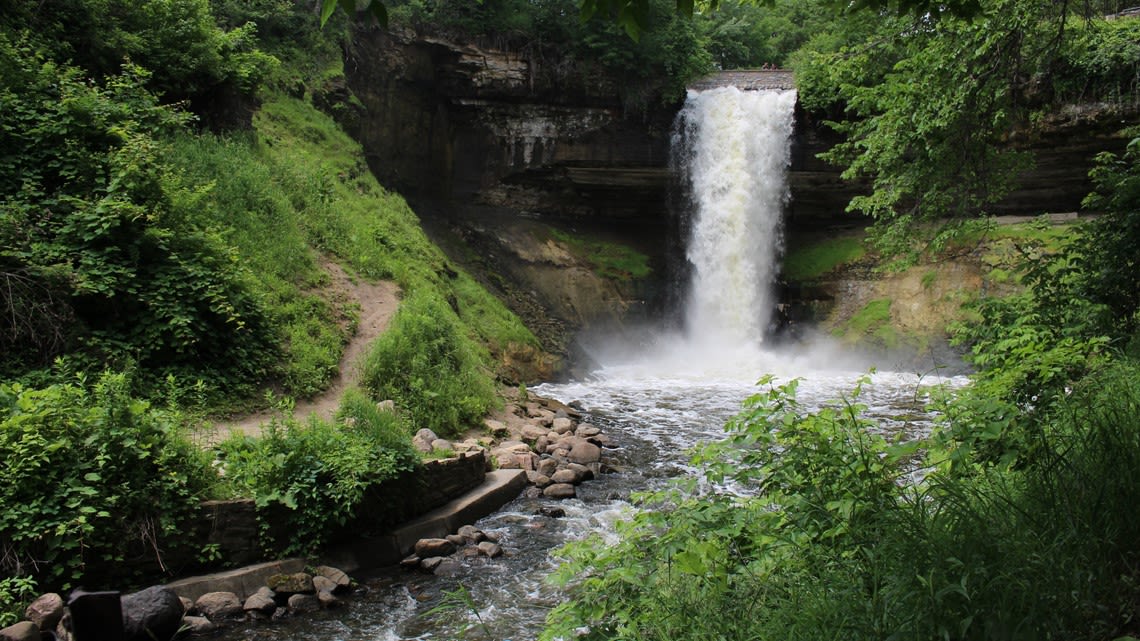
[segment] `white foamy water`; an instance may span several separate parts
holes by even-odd
[[[687,305],[687,324],[692,336],[718,345],[762,342],[774,305],[772,287],[782,248],[781,217],[789,196],[787,177],[796,93],[792,91],[741,91],[731,86],[698,93],[691,91],[677,121],[673,143],[673,162],[689,195],[691,224],[685,257],[692,265],[692,280]]]

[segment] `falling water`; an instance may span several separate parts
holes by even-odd
[[[789,197],[787,177],[796,93],[792,91],[743,91],[731,86],[700,92],[691,91],[677,121],[673,144],[674,162],[686,190],[691,218],[686,253],[692,275],[687,298],[686,323],[690,340],[734,346],[761,343],[774,310],[773,287],[782,248],[782,214]]]
[[[687,255],[692,275],[687,306],[687,335],[655,334],[656,341],[599,344],[593,356],[601,365],[588,379],[534,387],[536,393],[579,404],[596,424],[622,446],[603,455],[613,472],[579,487],[578,497],[561,503],[567,516],[558,520],[542,514],[550,499],[521,497],[476,525],[499,535],[507,554],[494,561],[466,558],[454,578],[384,572],[370,583],[372,590],[347,609],[296,619],[282,627],[257,625],[228,632],[225,640],[385,641],[402,640],[431,641],[454,638],[531,640],[537,637],[546,613],[565,596],[542,581],[559,563],[551,553],[558,545],[596,533],[612,540],[616,521],[631,513],[630,493],[663,486],[673,477],[697,473],[685,453],[692,445],[721,437],[723,422],[735,413],[760,376],[768,372],[782,379],[801,377],[798,396],[805,409],[813,409],[850,392],[867,365],[844,360],[842,351],[826,346],[782,348],[761,344],[773,307],[772,286],[780,255],[780,217],[788,196],[786,181],[795,93],[742,91],[725,88],[690,94],[677,123],[675,158],[690,194]],[[859,397],[884,430],[905,434],[923,430],[928,418],[922,414],[917,386],[933,380],[901,372],[878,371]],[[471,594],[473,610],[431,615],[445,593],[461,586]]]

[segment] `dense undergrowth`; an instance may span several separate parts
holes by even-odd
[[[187,0],[128,3],[72,0],[39,5],[0,1],[0,269],[0,456],[7,470],[0,517],[0,622],[37,590],[124,585],[183,568],[163,564],[221,562],[186,538],[201,499],[249,496],[262,508],[288,514],[289,537],[266,542],[266,553],[311,552],[352,515],[366,489],[396,478],[420,464],[410,445],[410,433],[428,425],[449,436],[472,425],[492,406],[500,356],[518,347],[537,351],[537,341],[516,317],[428,241],[408,204],[372,179],[359,146],[307,100],[307,87],[339,73],[343,22],[322,32],[304,3]],[[333,421],[279,419],[261,439],[235,437],[208,452],[195,445],[194,427],[205,416],[311,396],[328,386],[356,321],[357,305],[331,289],[325,261],[340,263],[351,278],[395,280],[406,298],[384,340],[368,358],[366,391],[350,391]],[[378,410],[376,402],[396,399],[396,414]]]

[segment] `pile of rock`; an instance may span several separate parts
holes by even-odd
[[[60,594],[50,593],[39,597],[25,610],[27,620],[0,630],[0,641],[40,641],[52,634],[60,641],[70,641],[74,638],[121,638],[127,641],[148,641],[173,638],[181,629],[196,634],[209,633],[228,623],[246,619],[277,619],[291,615],[344,605],[342,595],[352,589],[352,580],[337,568],[322,566],[309,573],[282,574],[269,577],[267,583],[243,601],[233,592],[209,592],[192,601],[179,596],[166,586],[154,586],[138,592],[121,596],[114,592],[95,593],[73,592],[66,607]],[[122,635],[108,629],[108,619],[121,613]]]
[[[498,534],[491,532],[485,532],[470,525],[464,525],[457,532],[444,538],[424,538],[416,542],[413,554],[401,561],[401,567],[437,575],[448,576],[456,574],[460,568],[460,560],[456,557],[474,557],[497,558],[503,554],[503,549],[499,543]]]
[[[521,469],[526,471],[528,480],[533,487],[528,490],[528,495],[560,499],[576,497],[576,486],[604,472],[606,468],[602,461],[603,449],[616,447],[615,443],[596,426],[581,421],[581,414],[571,407],[550,399],[537,398],[521,403],[507,403],[503,411],[485,421],[486,435],[455,442],[439,438],[432,430],[421,429],[412,441],[416,448],[427,453],[465,452],[483,449],[488,455],[488,464],[503,469]]]

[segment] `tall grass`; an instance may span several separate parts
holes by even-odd
[[[495,399],[494,390],[475,343],[463,333],[459,318],[446,303],[431,293],[416,292],[403,302],[389,330],[377,340],[363,367],[362,384],[374,397],[393,399],[400,411],[406,413],[416,428],[427,427],[444,436],[456,436],[483,417]]]
[[[318,265],[322,254],[339,262],[365,279],[394,279],[411,299],[420,295],[444,302],[451,319],[445,328],[461,346],[469,366],[463,371],[439,370],[433,377],[448,380],[447,386],[473,390],[455,399],[465,409],[446,412],[445,431],[459,429],[456,420],[471,422],[476,407],[485,409],[484,390],[490,387],[499,353],[517,346],[537,347],[537,339],[497,300],[461,270],[451,267],[443,253],[426,238],[415,214],[401,197],[382,188],[369,173],[361,149],[328,117],[303,100],[278,95],[269,95],[255,118],[255,131],[247,135],[227,137],[181,135],[173,143],[170,155],[187,184],[205,185],[198,189],[200,225],[221,230],[258,281],[259,293],[272,319],[283,354],[276,375],[288,395],[306,397],[321,391],[335,373],[354,319],[352,310],[327,292],[328,277]],[[421,398],[406,384],[403,393],[395,394],[412,408],[440,405],[440,401]],[[405,335],[401,349],[413,352],[421,348]],[[405,319],[411,312],[402,312],[397,327],[415,324]]]

